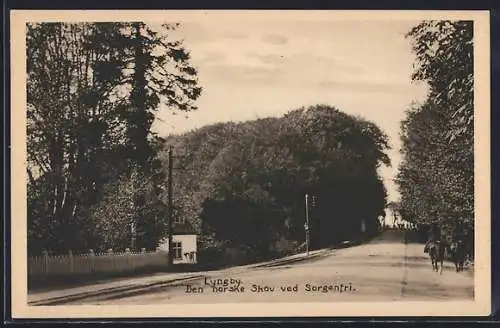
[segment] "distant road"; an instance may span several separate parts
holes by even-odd
[[[367,244],[336,250],[323,250],[315,252],[311,258],[298,261],[290,261],[274,265],[251,266],[199,273],[169,274],[158,274],[143,278],[122,279],[90,286],[30,294],[28,300],[33,305],[80,304],[141,304],[186,303],[242,302],[309,302],[380,301],[390,301],[407,300],[413,301],[466,300],[473,300],[473,276],[471,272],[456,273],[451,263],[447,263],[442,275],[432,271],[430,261],[423,251],[423,244],[405,244],[403,232],[388,230]]]

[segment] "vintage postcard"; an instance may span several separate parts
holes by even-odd
[[[425,316],[477,316],[490,314],[490,28],[488,11],[225,11],[115,10],[30,11],[14,10],[10,12],[12,201],[12,314],[14,318],[109,318]]]

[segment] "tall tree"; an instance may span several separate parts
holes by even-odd
[[[449,227],[467,226],[473,230],[474,206],[474,165],[473,94],[473,21],[424,21],[413,28],[406,36],[412,40],[413,48],[416,57],[415,70],[412,76],[413,80],[425,81],[429,87],[428,100],[423,104],[414,106],[407,111],[407,117],[402,123],[402,150],[403,158],[398,176],[398,183],[401,193],[401,212],[405,219],[444,228]]]
[[[44,244],[46,248],[65,251],[69,248],[88,248],[91,237],[71,238],[71,231],[80,236],[83,230],[95,235],[90,226],[85,229],[90,207],[98,202],[103,190],[103,185],[123,174],[130,176],[134,170],[141,174],[147,171],[159,184],[162,180],[160,163],[155,155],[161,140],[151,132],[151,125],[161,102],[167,109],[184,111],[195,110],[194,102],[201,92],[196,79],[197,72],[189,63],[189,55],[180,41],[172,41],[168,33],[178,25],[161,25],[156,30],[143,23],[80,23],[76,24],[56,23],[43,23],[27,25],[28,109],[28,172],[31,196],[36,197],[29,204],[43,207],[30,210],[30,227],[59,227],[49,235],[36,230],[31,234]],[[40,201],[43,192],[44,203]]]
[[[474,74],[473,39],[473,21],[423,21],[408,32],[406,36],[412,40],[413,49],[416,56],[415,70],[412,76],[413,80],[421,80],[427,82],[431,91],[429,97],[433,99],[435,103],[443,108],[450,108],[452,126],[447,137],[452,140],[465,133],[468,138],[473,132],[474,119],[473,102]]]
[[[120,140],[122,122],[116,120],[116,109],[121,101],[120,92],[115,87],[112,76],[100,76],[95,72],[99,62],[105,60],[109,61],[120,55],[115,52],[91,47],[88,39],[95,31],[93,24],[77,24],[45,23],[43,24],[27,24],[27,67],[28,71],[27,96],[28,175],[30,188],[33,192],[27,196],[42,197],[45,201],[33,200],[30,204],[38,204],[38,208],[29,207],[29,222],[42,230],[32,231],[28,234],[42,243],[44,247],[55,251],[85,247],[85,236],[80,236],[82,231],[89,231],[88,226],[80,219],[92,203],[96,201],[96,191],[107,181],[100,164],[110,155],[116,158],[119,152],[116,140]]]
[[[408,111],[408,118],[402,123],[403,137],[403,158],[398,175],[398,182],[402,196],[401,205],[406,219],[417,222],[441,224],[448,220],[473,224],[474,211],[473,200],[474,193],[473,186],[473,157],[469,155],[469,150],[455,143],[450,144],[443,136],[450,130],[450,122],[444,110],[439,106],[429,102],[421,106],[417,106]]]

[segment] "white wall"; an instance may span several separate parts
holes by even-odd
[[[173,242],[181,242],[182,248],[182,259],[174,259],[174,264],[181,263],[197,263],[197,235],[173,235]],[[168,252],[169,247],[168,244],[168,238],[166,238],[160,242],[159,247],[162,250]]]

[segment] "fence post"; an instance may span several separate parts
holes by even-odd
[[[49,251],[45,250],[41,253],[43,254],[44,264],[44,273],[47,275],[49,273],[48,264],[48,252]]]
[[[73,254],[71,250],[68,251],[70,266],[70,273],[74,273],[74,265]]]
[[[95,254],[93,249],[91,249],[89,250],[89,254],[91,261],[90,260],[91,264],[91,270],[89,271],[94,272],[95,270]]]

